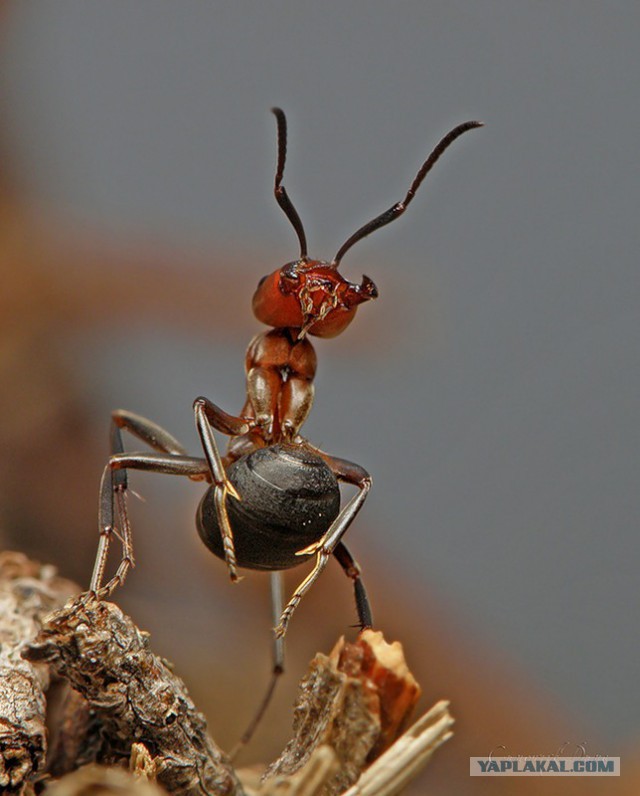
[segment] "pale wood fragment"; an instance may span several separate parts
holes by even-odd
[[[327,782],[338,773],[340,765],[339,759],[331,747],[323,745],[315,749],[306,764],[295,773],[288,775],[277,775],[269,779],[260,781],[260,772],[249,771],[244,772],[240,770],[239,775],[244,785],[247,796],[315,796],[320,793]]]
[[[436,749],[453,736],[451,729],[454,722],[448,710],[449,703],[443,700],[439,702],[420,719],[362,774],[357,783],[346,791],[342,796],[394,796],[402,791],[428,762]]]
[[[69,774],[46,788],[46,796],[167,796],[167,792],[154,783],[143,778],[136,777],[124,769],[91,764]]]
[[[137,742],[132,744],[129,763],[129,770],[135,778],[156,782],[158,774],[162,767],[161,761],[157,758],[153,757],[146,746],[143,743]]]

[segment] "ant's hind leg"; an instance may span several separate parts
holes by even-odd
[[[296,553],[300,556],[316,554],[316,561],[312,570],[296,589],[285,607],[275,631],[276,637],[283,637],[292,615],[303,597],[319,577],[341,540],[364,503],[371,487],[372,479],[365,469],[359,465],[339,458],[330,456],[316,448],[311,448],[325,460],[339,480],[357,487],[358,491],[342,509],[327,531],[321,539]],[[361,581],[355,588],[364,596],[364,588]],[[363,604],[368,606],[368,601]]]
[[[371,608],[367,594],[361,575],[361,569],[359,565],[353,557],[342,541],[336,547],[333,554],[343,569],[346,575],[353,580],[355,599],[359,625],[361,630],[373,627],[373,620]]]
[[[237,500],[241,499],[235,488],[228,479],[213,432],[213,428],[232,437],[246,434],[250,429],[249,424],[243,419],[228,414],[204,397],[198,397],[193,404],[197,429],[214,486],[214,497],[217,517],[220,527],[225,557],[231,580],[235,582],[239,580],[237,572],[237,563],[232,530],[227,511],[226,499],[229,494]]]

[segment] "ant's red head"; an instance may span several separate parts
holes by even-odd
[[[358,241],[400,216],[409,204],[426,175],[448,146],[467,130],[482,126],[478,121],[466,122],[453,129],[439,143],[419,170],[404,199],[357,230],[341,247],[332,262],[312,260],[307,256],[307,242],[302,223],[282,183],[286,154],[286,117],[280,108],[272,108],[278,127],[278,159],[274,191],[276,199],[295,229],[300,243],[300,258],[261,279],[253,298],[253,311],[259,321],[276,328],[286,327],[300,329],[299,337],[304,337],[307,333],[323,337],[333,337],[342,332],[352,320],[358,305],[379,295],[372,280],[364,275],[360,285],[347,281],[337,270],[345,253]]]
[[[260,321],[270,326],[300,328],[300,338],[307,333],[321,337],[334,337],[344,330],[354,317],[358,304],[378,296],[377,289],[372,280],[364,275],[360,285],[349,282],[338,272],[336,264],[304,258],[287,264],[261,280],[253,298],[253,312]]]

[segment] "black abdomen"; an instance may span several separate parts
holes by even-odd
[[[240,502],[231,497],[227,497],[227,509],[233,533],[238,565],[243,568],[270,570],[287,569],[309,559],[294,554],[321,538],[339,513],[340,493],[337,479],[326,463],[318,456],[298,445],[279,444],[257,450],[232,463],[227,470],[228,477],[242,498]],[[224,559],[220,530],[216,514],[212,487],[201,500],[197,515],[198,532],[205,545],[217,556]]]

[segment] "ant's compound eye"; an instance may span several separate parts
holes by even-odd
[[[281,278],[287,282],[293,283],[297,283],[299,280],[298,264],[296,262],[292,262],[287,264],[281,269],[280,274]]]
[[[258,283],[257,288],[260,288],[263,284],[267,278],[267,275],[261,277]]]

